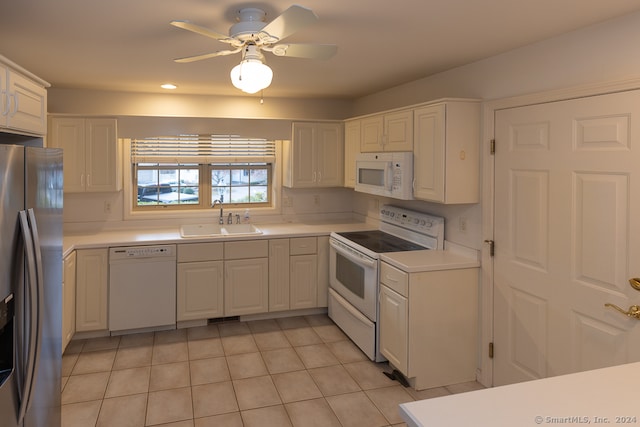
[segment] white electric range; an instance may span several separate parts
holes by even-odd
[[[330,317],[370,359],[377,362],[386,360],[379,352],[378,302],[380,254],[393,252],[423,250],[442,250],[444,245],[444,218],[385,204],[380,210],[380,226],[378,230],[352,232],[330,233],[330,283],[328,309]]]

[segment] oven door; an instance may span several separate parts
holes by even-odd
[[[376,322],[377,316],[378,263],[378,261],[331,237],[330,242],[330,287],[334,290],[359,311],[373,322]]]

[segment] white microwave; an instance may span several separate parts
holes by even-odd
[[[409,152],[387,152],[385,153],[361,153],[356,156],[356,177],[355,190],[361,192],[398,199],[407,200],[413,200],[413,153]]]

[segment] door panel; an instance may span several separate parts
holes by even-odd
[[[640,275],[640,219],[637,214],[640,210],[640,150],[632,137],[640,134],[640,92],[619,93],[496,111],[495,204],[494,349],[494,385],[498,385],[597,368],[640,360],[640,321],[629,318],[603,305],[608,302],[626,309],[633,304],[640,304],[640,293],[629,286],[628,279]]]

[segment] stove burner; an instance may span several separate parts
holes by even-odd
[[[336,233],[357,244],[377,253],[381,253],[396,252],[418,250],[426,250],[427,248],[384,232],[379,230],[373,230],[375,231],[359,232],[344,232]]]

